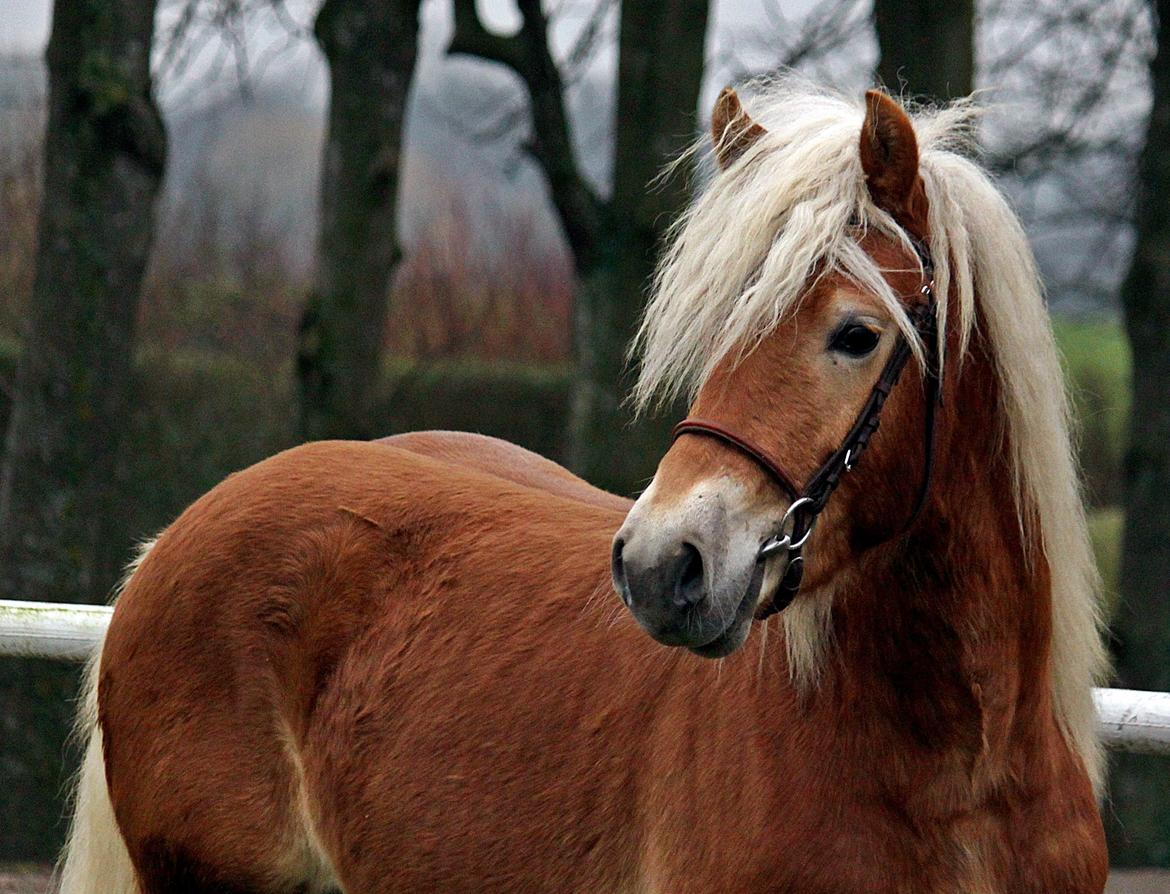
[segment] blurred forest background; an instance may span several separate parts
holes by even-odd
[[[1075,398],[1092,528],[1109,594],[1119,686],[1170,691],[1170,372],[1170,1],[1115,0],[493,0],[5,0],[0,9],[0,594],[0,598],[105,601],[135,541],[149,536],[228,473],[310,437],[371,437],[414,428],[464,428],[502,436],[562,461],[604,487],[633,493],[666,447],[666,418],[630,426],[622,406],[625,348],[665,226],[709,171],[648,187],[656,172],[702,130],[714,96],[723,85],[788,68],[857,94],[877,79],[895,92],[937,102],[982,90],[981,154],[1023,217],[1043,271]],[[51,859],[64,831],[60,792],[73,760],[65,741],[77,670],[39,662],[0,661],[0,860]],[[1116,758],[1106,820],[1117,865],[1170,866],[1170,763],[1152,758]]]

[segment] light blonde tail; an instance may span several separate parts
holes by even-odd
[[[72,801],[73,813],[67,842],[59,862],[60,894],[138,894],[139,890],[128,852],[116,823],[106,783],[101,730],[97,721],[97,683],[101,652],[100,648],[88,665],[85,676],[83,699],[77,723],[77,734],[86,748],[78,775]]]
[[[139,894],[139,888],[129,854],[115,819],[106,781],[102,736],[98,720],[98,683],[102,649],[100,645],[88,663],[84,677],[81,702],[74,733],[84,750],[82,765],[77,775],[71,803],[73,812],[68,838],[58,864],[60,881],[59,894]],[[143,543],[126,571],[119,593],[125,588],[153,546],[154,540]]]

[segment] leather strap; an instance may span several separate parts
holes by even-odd
[[[886,401],[899,380],[912,354],[909,341],[900,334],[893,350],[852,427],[838,448],[822,465],[809,481],[801,495],[811,497],[817,507],[822,508],[838,485],[844,473],[854,467],[880,426],[880,417]],[[923,480],[910,519],[901,530],[906,530],[916,521],[924,503],[929,486],[935,419],[934,404],[938,397],[936,369],[938,364],[937,331],[934,302],[929,299],[911,314],[912,322],[926,346],[928,396],[924,429],[927,447]]]
[[[766,470],[794,502],[800,496],[800,490],[778,462],[765,451],[743,437],[738,435],[714,422],[698,418],[687,418],[675,425],[671,433],[671,441],[683,434],[694,434],[707,435],[735,448],[749,457]]]

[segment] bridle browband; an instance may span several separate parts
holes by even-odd
[[[719,441],[753,459],[792,500],[776,533],[766,539],[757,553],[758,562],[783,552],[787,554],[788,562],[782,579],[770,600],[757,608],[755,619],[762,620],[786,608],[798,593],[803,577],[803,551],[818,518],[845,473],[853,469],[880,425],[880,415],[887,399],[912,355],[911,344],[903,333],[899,333],[893,349],[857,418],[838,448],[827,458],[803,488],[799,488],[781,464],[752,442],[714,421],[695,418],[684,419],[672,430],[672,441],[685,434],[702,435]],[[926,350],[925,381],[927,391],[924,432],[925,456],[923,473],[916,501],[908,521],[897,533],[904,533],[915,524],[926,502],[932,477],[935,432],[936,406],[942,401],[942,372],[933,275],[933,263],[929,248],[924,242],[910,238],[923,268],[924,280],[920,290],[923,300],[909,311],[910,320]]]

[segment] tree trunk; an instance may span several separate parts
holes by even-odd
[[[667,444],[664,419],[634,421],[621,404],[627,388],[625,353],[639,315],[664,231],[689,197],[684,184],[676,180],[652,191],[649,182],[692,139],[702,74],[709,0],[642,0],[622,3],[613,198],[604,204],[589,190],[573,152],[560,77],[548,47],[547,22],[538,0],[517,0],[523,23],[518,34],[504,37],[487,31],[477,15],[474,0],[454,0],[455,30],[448,52],[474,55],[509,66],[523,79],[531,101],[535,157],[542,167],[576,265],[579,282],[574,325],[578,367],[570,401],[567,459],[570,466],[598,486],[629,492],[650,475]]]
[[[708,0],[647,0],[623,3],[621,13],[613,197],[604,211],[604,224],[596,262],[590,269],[581,270],[582,282],[576,309],[577,378],[573,389],[569,438],[570,466],[596,485],[626,493],[648,479],[667,444],[668,419],[634,420],[622,402],[630,384],[625,354],[639,317],[665,232],[690,197],[684,182],[677,177],[651,190],[652,178],[695,137],[698,98],[704,67]]]
[[[114,467],[129,400],[133,338],[141,280],[152,242],[155,200],[165,164],[166,136],[153,98],[149,64],[155,0],[56,0],[48,50],[49,100],[34,286],[0,472],[0,597],[74,602],[103,600],[116,582],[106,573],[104,525],[115,509]],[[0,664],[0,827],[0,858],[50,856],[59,838],[62,746],[72,694],[73,672],[10,659]]]
[[[400,254],[397,236],[397,200],[407,99],[416,62],[419,0],[325,0],[315,22],[315,35],[329,65],[332,90],[320,186],[320,232],[316,284],[302,319],[298,363],[301,398],[301,429],[307,439],[371,436],[369,412],[379,379],[382,340],[390,285]]]
[[[974,0],[874,0],[874,19],[879,45],[880,59],[877,72],[879,81],[895,94],[905,92],[910,95],[940,101],[966,96],[974,89]]]
[[[1121,601],[1114,620],[1119,685],[1137,689],[1170,691],[1170,486],[1170,309],[1170,97],[1170,0],[1158,0],[1154,9],[1157,20],[1157,51],[1150,65],[1153,99],[1145,146],[1141,156],[1137,189],[1136,242],[1131,266],[1121,292],[1132,356],[1132,405],[1124,491],[1126,522],[1121,567]],[[1170,771],[1164,759],[1123,755],[1114,761],[1111,789],[1112,809],[1107,811],[1111,856],[1118,865],[1170,866]]]

